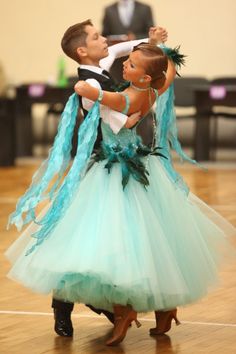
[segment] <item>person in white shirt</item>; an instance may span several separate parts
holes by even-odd
[[[115,2],[111,5],[106,7],[104,11],[102,35],[107,37],[108,36],[116,36],[123,35],[123,38],[130,39],[137,39],[144,38],[148,33],[150,27],[154,26],[154,22],[153,17],[152,10],[150,6],[141,2],[132,0],[120,0]]]
[[[111,44],[119,41],[139,39],[147,37],[150,27],[154,26],[154,22],[153,17],[152,10],[150,6],[141,2],[132,0],[119,0],[108,6],[104,10],[104,14],[102,22],[102,35],[108,39],[108,43]],[[115,61],[111,68],[111,73],[114,79],[118,82],[123,81],[122,72],[122,67],[124,59],[120,58]]]

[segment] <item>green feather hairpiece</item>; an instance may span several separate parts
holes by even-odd
[[[180,53],[180,46],[174,47],[176,48],[171,48],[163,46],[161,48],[167,56],[168,58],[172,60],[178,69],[178,70],[181,69],[181,66],[185,65],[185,61],[186,55]],[[178,72],[177,71],[177,75],[180,76]]]

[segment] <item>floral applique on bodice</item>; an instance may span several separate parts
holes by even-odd
[[[149,155],[155,155],[164,156],[159,153],[157,148],[153,149],[146,146],[142,143],[141,137],[137,135],[135,127],[132,129],[122,128],[118,134],[114,134],[109,125],[103,122],[101,125],[102,128],[103,140],[101,144],[101,148],[97,151],[94,158],[96,162],[100,161],[107,160],[105,167],[108,171],[110,173],[114,163],[120,163],[122,175],[122,185],[124,190],[131,176],[145,187],[149,185],[148,175],[149,174],[146,168],[146,161],[145,157]]]

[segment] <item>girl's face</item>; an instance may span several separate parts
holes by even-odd
[[[141,51],[139,50],[134,51],[136,52],[131,52],[130,56],[129,57],[123,64],[123,78],[128,81],[135,82],[139,82],[139,80],[143,78],[146,74],[143,64],[145,58]]]

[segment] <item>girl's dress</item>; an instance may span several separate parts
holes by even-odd
[[[116,136],[108,125],[102,122],[103,141],[101,150],[89,159],[90,163],[86,165],[86,171],[68,206],[46,239],[35,247],[35,239],[29,237],[42,226],[33,222],[5,253],[13,264],[8,276],[37,292],[47,294],[54,291],[54,296],[65,301],[88,303],[96,307],[112,311],[112,304],[131,305],[136,311],[145,312],[160,309],[169,309],[194,302],[207,294],[208,290],[217,284],[219,263],[222,258],[228,257],[232,250],[224,233],[234,232],[234,228],[224,219],[195,196],[185,191],[174,183],[163,164],[165,157],[148,153],[148,149],[143,146],[134,129],[130,130],[123,128]],[[52,204],[49,203],[40,216],[46,215]]]

